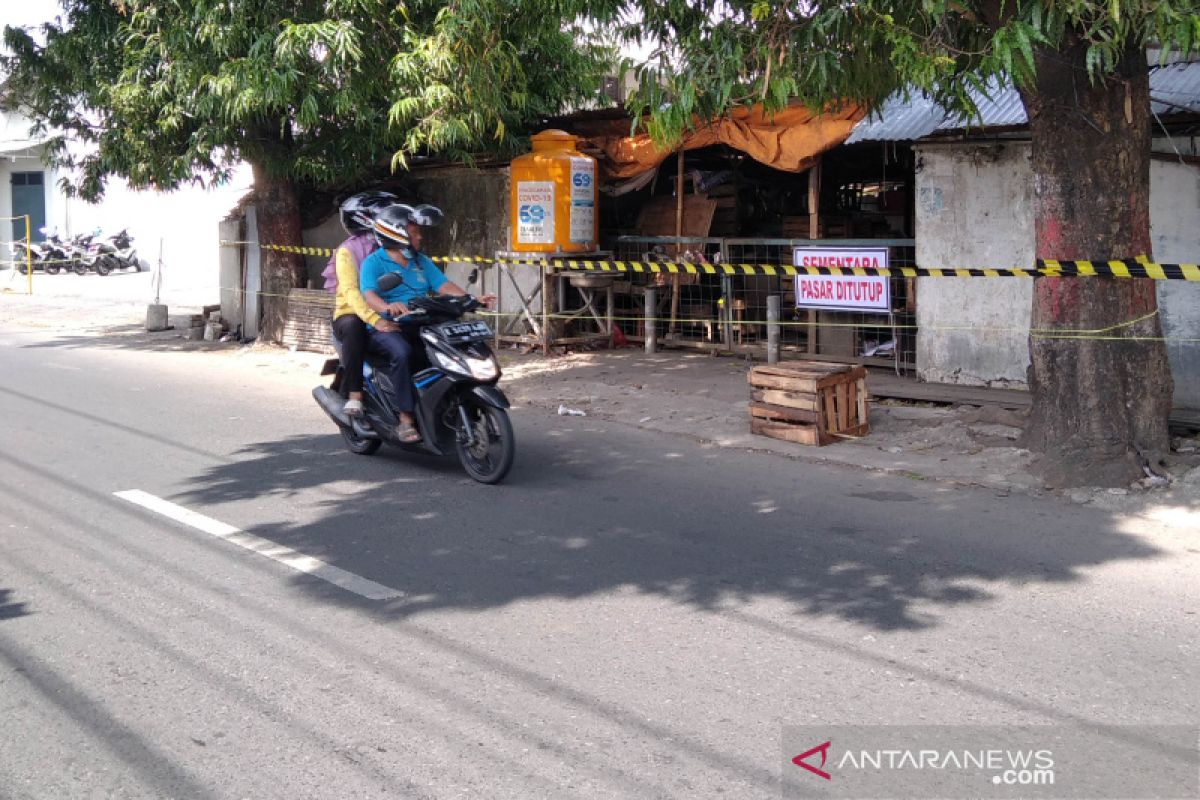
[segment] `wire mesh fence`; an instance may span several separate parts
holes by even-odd
[[[729,351],[767,347],[767,297],[780,296],[780,349],[783,357],[825,358],[891,366],[901,370],[915,369],[916,317],[915,279],[890,278],[890,313],[798,308],[793,277],[782,275],[671,274],[633,271],[623,274],[616,287],[614,317],[627,338],[646,337],[645,290],[655,288],[655,334],[666,344],[698,346]],[[822,240],[655,237],[619,236],[610,247],[614,258],[620,261],[792,265],[796,247],[887,247],[890,266],[915,265],[915,247],[913,239]]]

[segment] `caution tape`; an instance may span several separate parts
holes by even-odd
[[[311,256],[330,256],[334,253],[334,249],[325,248],[263,244],[260,248],[269,250]],[[245,244],[254,244],[249,242],[232,242],[222,241],[220,245],[225,246]]]
[[[977,325],[938,325],[891,322],[883,315],[875,321],[844,322],[793,320],[740,319],[721,316],[706,317],[676,316],[675,323],[682,326],[710,325],[716,327],[727,325],[749,327],[775,325],[781,328],[812,329],[874,328],[901,331],[975,332],[1004,333],[1042,338],[1084,339],[1102,341],[1157,341],[1192,344],[1200,343],[1200,338],[1180,337],[1154,337],[1133,335],[1117,336],[1106,335],[1130,327],[1158,315],[1158,309],[1150,313],[1103,328],[1080,329],[1058,328],[1048,329]],[[539,311],[497,311],[480,308],[470,313],[475,315],[500,320],[532,317],[537,320],[587,322],[595,319],[576,312],[570,313],[557,312],[544,314]],[[218,291],[244,295],[253,293],[258,297],[289,298],[289,294],[263,291],[251,292],[240,287],[221,286]],[[601,313],[600,318],[606,322],[611,319],[613,323],[644,323],[648,319],[643,315],[606,315]],[[671,318],[666,313],[652,317],[656,323],[669,323]]]
[[[947,268],[912,266],[880,268],[815,266],[756,263],[703,263],[664,261],[599,260],[539,257],[500,258],[468,255],[432,256],[434,263],[490,264],[512,266],[527,265],[562,271],[593,271],[597,272],[745,276],[843,276],[995,278],[1080,277],[1145,278],[1156,280],[1179,280],[1200,282],[1200,264],[1178,263],[1157,263],[1143,257],[1125,259],[1085,260],[1038,259],[1034,268]],[[335,250],[327,248],[266,244],[261,249],[311,256],[331,256]],[[252,245],[252,242],[221,241],[222,246]]]

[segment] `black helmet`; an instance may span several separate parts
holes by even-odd
[[[441,224],[444,219],[444,215],[442,211],[433,205],[424,204],[415,207],[412,211],[412,222],[425,227],[434,227]]]
[[[341,220],[344,228],[350,235],[371,232],[375,215],[384,208],[395,203],[397,198],[393,193],[382,191],[367,191],[350,196],[340,205]]]
[[[374,218],[373,228],[376,239],[383,249],[400,250],[407,255],[411,252],[411,245],[407,225],[413,221],[413,210],[410,206],[402,204],[391,204],[379,211]]]

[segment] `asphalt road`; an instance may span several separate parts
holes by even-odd
[[[385,450],[370,458],[351,456],[307,393],[308,378],[221,354],[126,349],[6,329],[0,337],[0,798],[644,798],[779,797],[784,726],[839,724],[987,724],[1196,723],[1199,719],[1200,539],[1193,533],[1043,499],[950,488],[913,480],[797,463],[773,455],[716,449],[603,421],[515,409],[519,454],[508,482],[495,488],[471,483],[456,465]],[[337,567],[345,585],[383,587],[391,597],[373,600],[287,564],[323,569]],[[205,517],[180,522],[126,498],[148,495]]]

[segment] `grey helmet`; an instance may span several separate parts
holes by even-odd
[[[348,234],[353,235],[372,232],[375,215],[388,206],[395,204],[398,198],[393,193],[382,191],[366,191],[348,197],[341,203],[340,210],[341,222]]]
[[[407,257],[411,252],[411,241],[406,227],[412,220],[413,209],[409,205],[399,204],[392,204],[379,211],[375,216],[373,226],[375,237],[380,247],[386,250],[400,250]]]

